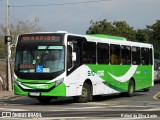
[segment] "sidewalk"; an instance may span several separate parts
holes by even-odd
[[[16,97],[17,97],[16,94],[15,96],[13,91],[0,91],[0,100],[9,99]]]

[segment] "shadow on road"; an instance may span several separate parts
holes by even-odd
[[[160,84],[160,80],[158,81],[154,81],[154,84]]]
[[[52,99],[52,101],[48,103],[43,104],[38,102],[38,100],[34,98],[24,97],[18,97],[13,99],[7,100],[2,101],[6,104],[10,104],[15,105],[19,104],[20,105],[66,105],[74,103],[76,103],[73,99],[72,97],[67,97],[69,98],[64,97],[56,99]],[[133,98],[139,96],[141,96],[142,97],[146,95],[148,93],[142,92],[136,92],[134,96],[132,97],[127,97],[124,95],[114,94],[110,95],[98,96],[94,96],[92,102],[96,102],[111,101],[115,101],[124,99],[127,100],[131,100],[131,102]]]
[[[117,100],[115,101],[119,100],[123,100],[122,99],[128,100],[133,98],[137,96],[141,96],[141,97],[147,94],[145,93],[147,92],[137,92],[133,95],[135,96],[129,97],[128,97],[124,94],[115,94],[100,96],[94,96],[93,99],[94,97],[93,102],[99,102],[108,101],[112,101]]]

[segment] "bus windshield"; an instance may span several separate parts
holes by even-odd
[[[26,46],[19,46],[18,48],[17,46],[16,59],[15,65],[15,69],[17,72],[30,73],[48,73],[59,72],[64,70],[64,47],[62,46]]]

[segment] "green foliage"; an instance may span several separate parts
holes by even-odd
[[[160,20],[157,20],[155,24],[154,22],[154,24],[149,26],[148,24],[147,29],[149,30],[150,36],[150,44],[151,42],[154,46],[155,50],[155,57],[156,59],[160,59]]]
[[[86,34],[104,34],[118,36],[124,37],[130,40],[135,40],[136,36],[136,31],[132,28],[134,27],[130,27],[125,21],[114,21],[113,23],[109,22],[105,19],[103,21],[95,22],[91,21],[90,23],[92,24],[87,31]]]
[[[131,41],[135,40],[136,36],[136,31],[132,28],[134,27],[129,26],[125,21],[114,21],[113,23],[115,30],[115,35],[127,38],[129,40],[133,40]]]
[[[150,42],[149,39],[149,31],[146,29],[138,29],[136,33],[136,37],[137,41],[145,43],[149,43]]]
[[[90,23],[92,24],[89,29],[88,29],[86,33],[89,34],[106,34],[113,35],[114,28],[112,24],[113,23],[108,22],[105,18],[103,21],[95,22],[91,21]]]

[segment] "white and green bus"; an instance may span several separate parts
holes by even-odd
[[[14,76],[14,91],[16,95],[23,95],[36,98],[41,102],[50,102],[51,99],[59,97],[72,97],[79,102],[86,102],[92,100],[92,97],[95,96],[111,94],[116,93],[126,93],[129,97],[133,95],[135,91],[143,90],[148,91],[150,87],[154,85],[154,73],[153,46],[150,44],[127,41],[125,38],[121,37],[105,35],[101,34],[87,35],[82,35],[72,34],[62,31],[56,32],[49,32],[25,34],[19,35],[18,38],[16,48],[16,54]]]

